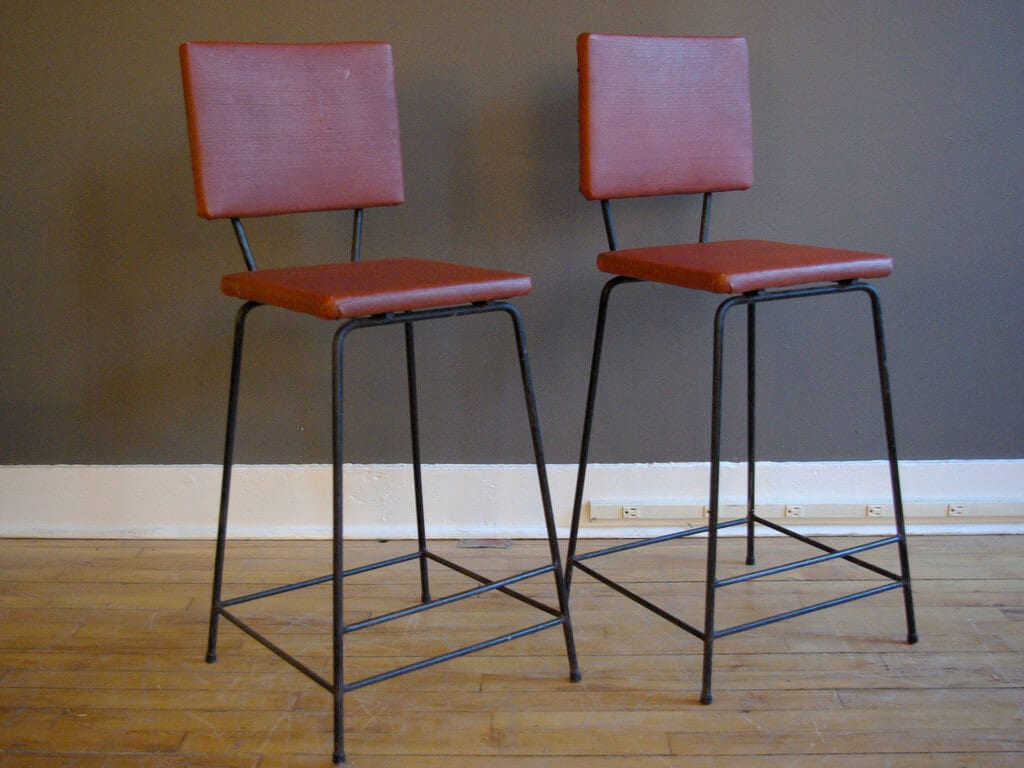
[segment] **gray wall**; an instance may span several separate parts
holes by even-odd
[[[571,462],[577,449],[597,296],[603,280],[592,265],[604,239],[598,210],[577,193],[575,36],[579,31],[746,36],[750,45],[757,159],[755,189],[718,198],[713,237],[764,237],[882,251],[894,255],[898,270],[883,282],[902,456],[913,459],[1024,458],[1022,194],[1023,3],[1008,2],[731,2],[562,0],[558,2],[111,2],[7,2],[0,28],[3,170],[0,461],[8,463],[189,463],[218,461],[234,303],[218,293],[219,274],[242,268],[227,222],[202,222],[194,213],[176,48],[185,39],[279,40],[386,39],[394,44],[407,180],[407,204],[368,212],[366,254],[426,255],[530,272],[537,288],[523,301],[549,460]],[[712,298],[651,286],[631,286],[618,292],[593,456],[602,462],[706,459]],[[864,300],[847,298],[807,306],[792,329],[793,307],[773,306],[762,312],[762,457],[773,461],[880,457],[881,442]],[[495,317],[422,327],[420,335],[425,460],[444,462],[519,462],[529,457],[506,320]],[[329,324],[265,311],[254,316],[239,454],[244,462],[323,462],[329,458]],[[399,334],[392,330],[352,337],[349,460],[408,461]],[[318,215],[309,220],[260,220],[250,233],[263,264],[333,259],[345,252],[348,220]],[[694,238],[698,203],[688,199],[621,206],[622,245]],[[730,453],[739,448],[739,357],[730,371]]]

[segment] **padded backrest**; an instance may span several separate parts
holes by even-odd
[[[194,42],[181,45],[180,52],[198,215],[208,218],[256,216],[304,211],[348,209],[401,203],[405,199],[391,46],[386,43],[279,44]]]
[[[673,38],[588,34],[578,37],[581,191],[589,200],[745,189],[753,184],[753,154],[747,44],[743,38]]]

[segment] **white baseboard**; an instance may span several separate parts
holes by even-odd
[[[0,466],[0,537],[167,538],[213,538],[219,497],[220,467],[211,465],[167,466]],[[901,462],[901,476],[910,532],[1024,533],[1024,460]],[[425,501],[429,535],[433,538],[531,538],[543,536],[537,475],[532,465],[431,465],[424,467]],[[260,465],[236,467],[229,534],[237,538],[320,538],[331,536],[331,468],[321,465]],[[811,511],[829,506],[889,502],[887,465],[883,462],[758,463],[758,501],[767,505],[799,504]],[[414,538],[412,475],[410,465],[349,465],[344,471],[346,538]],[[591,465],[584,499],[701,505],[706,503],[708,468],[706,463]],[[568,535],[576,471],[575,465],[552,465],[548,468],[556,522],[561,537]],[[803,530],[837,533],[869,533],[879,526],[850,520],[816,519],[811,514],[798,521]],[[744,503],[745,466],[732,464],[723,467],[722,504]],[[582,535],[629,537],[656,533],[650,525],[603,525],[582,529]],[[985,516],[960,518],[934,517],[935,506],[973,503]],[[915,510],[932,509],[931,517],[915,519]]]

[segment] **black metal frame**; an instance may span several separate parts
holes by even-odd
[[[343,695],[366,686],[550,628],[562,626],[572,682],[581,680],[568,608],[568,594],[557,539],[533,385],[521,316],[515,306],[505,301],[490,301],[452,307],[401,312],[354,319],[342,323],[334,335],[332,379],[333,443],[333,527],[332,572],[326,575],[222,600],[227,524],[245,321],[249,313],[261,304],[249,301],[243,304],[236,315],[211,609],[206,661],[215,663],[218,619],[223,617],[334,695],[334,763],[344,763]],[[423,501],[413,322],[504,311],[512,319],[550,552],[550,564],[495,581],[428,550]],[[343,351],[345,338],[356,329],[404,324],[417,530],[417,551],[346,570],[343,555]],[[547,621],[352,682],[344,681],[343,639],[346,634],[496,590],[553,617]],[[230,611],[232,606],[332,581],[333,677],[327,680]],[[421,603],[359,622],[343,623],[343,580],[347,577],[415,560],[420,563]],[[480,585],[439,598],[431,598],[427,564],[431,562],[450,568]],[[512,589],[513,584],[548,573],[553,573],[558,606],[554,607]],[[231,220],[248,269],[254,270],[256,266],[240,220]],[[359,261],[363,211],[354,211],[351,260]]]
[[[918,641],[913,605],[888,368],[885,349],[880,298],[874,286],[859,280],[733,295],[721,302],[715,314],[714,329],[709,501],[707,525],[606,547],[577,555],[578,536],[608,304],[612,290],[620,285],[644,281],[619,275],[606,282],[600,298],[567,557],[566,588],[571,590],[573,569],[581,571],[703,641],[701,703],[712,702],[711,688],[713,644],[716,639],[895,589],[903,589],[909,644]],[[852,292],[864,292],[870,297],[897,534],[839,550],[756,514],[755,497],[755,407],[756,305],[761,303]],[[708,534],[704,622],[701,630],[585,564],[590,559],[699,534]],[[726,628],[716,628],[714,618],[716,592],[719,588],[841,558],[887,579],[886,583],[833,599]],[[719,521],[724,327],[726,316],[733,307],[747,306],[747,509],[745,517],[725,522]],[[824,551],[824,554],[724,579],[717,577],[717,542],[719,531],[746,524],[747,566],[755,564],[755,523]],[[898,574],[856,557],[861,552],[896,544],[901,568]],[[617,245],[609,200],[600,201],[610,249],[616,251]],[[704,194],[700,230],[700,242],[706,242],[709,225],[711,193]]]

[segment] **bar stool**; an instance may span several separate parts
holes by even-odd
[[[747,45],[743,38],[679,38],[584,34],[578,38],[581,193],[601,203],[609,250],[597,256],[598,270],[612,275],[600,297],[567,559],[567,586],[571,589],[573,573],[580,570],[703,642],[701,703],[711,703],[713,642],[729,635],[892,590],[902,589],[910,644],[917,641],[880,302],[876,288],[864,281],[890,275],[893,260],[880,254],[759,240],[708,241],[712,193],[750,188],[753,180],[753,152]],[[871,306],[895,516],[896,534],[838,549],[758,515],[755,501],[755,414],[756,308],[760,303],[810,299],[852,293],[867,294]],[[580,553],[577,546],[598,380],[610,295],[620,285],[645,281],[725,295],[715,315],[713,329],[710,477],[707,525]],[[598,570],[598,558],[698,534],[708,535],[703,626],[693,625]],[[716,593],[721,588],[841,558],[880,577],[884,583],[814,604],[725,628],[715,625]],[[721,449],[724,323],[728,313],[739,306],[747,309],[747,499],[745,517],[720,521]],[[703,194],[699,242],[619,250],[610,206],[613,199],[686,194]],[[754,565],[755,524],[815,547],[821,554],[723,579],[716,574],[719,531],[735,526],[746,526],[747,565]],[[860,553],[888,546],[897,548],[900,570],[897,574],[860,558]]]
[[[226,619],[331,693],[334,701],[334,763],[344,762],[343,694],[380,681],[551,628],[562,628],[571,680],[579,677],[525,339],[519,311],[507,300],[531,292],[531,278],[526,275],[432,260],[403,258],[360,259],[364,208],[401,204],[404,187],[391,47],[385,43],[263,44],[198,42],[182,44],[180,51],[198,215],[210,219],[230,218],[248,270],[223,277],[222,292],[242,300],[235,326],[207,659],[215,662],[219,617]],[[429,550],[425,531],[413,324],[494,312],[506,313],[512,322],[550,552],[548,564],[493,581]],[[267,305],[340,323],[333,342],[333,564],[327,575],[224,600],[222,593],[234,440],[245,321],[252,310]],[[343,345],[353,331],[399,324],[404,326],[418,540],[416,551],[368,565],[346,569],[343,557]],[[522,628],[359,680],[345,680],[343,643],[345,635],[495,590],[535,608],[546,618]],[[350,262],[257,269],[241,218],[327,210],[354,211]],[[328,582],[332,583],[333,674],[328,680],[234,613],[236,605]],[[419,562],[420,603],[349,624],[343,619],[343,579],[350,576],[410,561]],[[446,566],[478,585],[440,598],[430,597],[428,563]],[[518,591],[514,584],[550,573],[557,604],[552,605]]]

